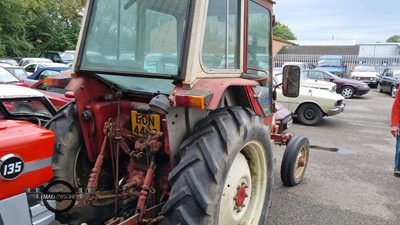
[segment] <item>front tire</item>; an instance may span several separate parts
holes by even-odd
[[[355,92],[354,88],[350,86],[346,86],[341,89],[341,94],[344,98],[348,99],[353,97]]]
[[[392,92],[390,92],[392,97],[395,98],[397,93],[397,87],[396,86],[392,86],[391,91]]]
[[[377,86],[377,91],[380,93],[384,92],[383,91],[379,82]]]
[[[170,173],[169,180],[172,188],[170,198],[163,208],[162,214],[167,218],[162,224],[202,224],[206,225],[227,224],[259,225],[266,224],[266,217],[270,203],[272,187],[273,171],[272,153],[268,130],[263,121],[263,117],[254,114],[251,109],[239,107],[231,107],[214,111],[209,116],[198,123],[193,134],[183,142],[180,148],[181,159],[179,163]]]
[[[296,115],[297,113],[297,119],[299,123],[306,125],[314,126],[320,123],[323,117],[323,113],[320,108],[317,105],[313,104],[308,103],[301,105],[298,109]]]
[[[288,186],[294,186],[300,183],[303,179],[304,174],[308,164],[309,156],[309,143],[308,139],[302,136],[295,135],[291,138],[286,148],[282,159],[281,170],[281,179],[284,184]]]

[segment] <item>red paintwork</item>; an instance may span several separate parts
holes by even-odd
[[[23,121],[18,121],[2,120],[0,123],[0,158],[11,153],[17,155],[23,159],[25,165],[40,160],[53,157],[52,156],[55,138],[55,136],[53,132],[29,122]],[[21,175],[14,180],[0,180],[0,200],[25,192],[23,188],[35,188],[49,181],[53,176],[51,165],[44,168],[27,173]]]
[[[243,206],[244,201],[247,196],[246,192],[246,188],[243,186],[241,187],[240,187],[237,193],[236,206],[241,207]]]
[[[196,90],[208,92],[213,93],[212,97],[206,109],[213,110],[217,109],[219,103],[226,89],[230,86],[245,86],[247,96],[252,108],[256,114],[263,115],[265,116],[264,123],[268,125],[268,124],[272,124],[273,115],[264,115],[261,107],[258,101],[254,96],[254,92],[251,86],[258,86],[260,85],[258,81],[239,78],[233,78],[229,79],[202,79],[195,83],[192,90]],[[175,95],[181,92],[185,91],[182,86],[178,85],[174,91]]]
[[[192,88],[190,89],[193,90],[198,90],[212,93],[213,94],[211,99],[208,105],[207,104],[207,109],[212,110],[218,109],[217,108],[221,98],[225,91],[229,86],[259,86],[259,83],[256,81],[238,78],[222,79],[223,78],[219,79],[202,79],[196,82]],[[185,91],[182,86],[176,86],[175,90],[173,91],[176,93],[183,92]]]
[[[80,87],[73,90],[76,98],[78,114],[88,154],[89,160],[94,161],[99,154],[102,144],[104,135],[103,130],[104,123],[110,118],[115,122],[117,121],[117,114],[118,102],[116,98],[108,101],[102,100],[103,97],[108,95],[112,96],[116,93],[113,93],[111,88],[99,80],[90,76],[74,78],[75,85],[73,86]],[[121,106],[119,122],[122,128],[127,130],[131,130],[131,111],[148,105],[140,102],[149,102],[152,96],[138,95],[134,97],[139,101],[135,102],[130,100],[121,99]],[[88,110],[92,113],[92,117],[90,120],[84,120],[82,113]],[[104,153],[105,159],[109,158],[110,154],[108,146],[106,146],[106,150]]]
[[[54,106],[58,109],[65,105],[66,104],[74,100],[74,96],[70,94],[64,94],[37,89],[41,84],[45,82],[44,80],[41,80],[30,86],[32,89],[36,89],[41,92],[45,94],[47,98],[51,101]],[[76,82],[75,79],[71,79],[71,80],[64,88],[67,90],[71,90],[72,92],[76,91],[80,88],[79,86],[79,82]],[[65,70],[67,71],[62,71],[62,72],[59,76],[53,77],[51,78],[54,79],[64,79],[71,76],[70,70]]]
[[[31,87],[29,85],[22,82],[20,83],[15,84],[18,86],[29,87]]]

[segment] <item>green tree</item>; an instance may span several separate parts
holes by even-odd
[[[22,56],[25,52],[29,52],[33,47],[27,39],[26,32],[27,22],[30,15],[26,15],[27,3],[23,0],[1,0],[0,3],[0,57],[11,56]]]
[[[35,49],[31,54],[36,55],[43,51],[50,50],[59,50],[57,51],[71,50],[75,49],[76,43],[78,38],[82,17],[82,11],[86,2],[80,0],[43,0],[45,3],[45,7],[39,7],[33,11],[33,15],[28,28],[29,38]]]
[[[297,40],[296,36],[293,33],[288,26],[282,23],[278,22],[277,23],[273,29],[273,35],[277,37],[281,38],[285,40]]]
[[[390,37],[385,41],[388,42],[400,42],[400,35],[394,35]]]

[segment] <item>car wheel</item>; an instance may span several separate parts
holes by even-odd
[[[396,86],[392,86],[391,91],[391,95],[394,99],[396,97],[397,89],[397,87]]]
[[[312,126],[316,125],[320,123],[323,117],[323,113],[319,107],[316,105],[307,103],[300,106],[297,111],[297,119],[299,123],[306,125],[312,125]]]
[[[350,86],[346,86],[341,89],[341,94],[344,98],[349,99],[347,98],[352,98],[354,95],[354,88]]]
[[[383,91],[379,82],[377,86],[377,91],[380,93],[384,92]]]

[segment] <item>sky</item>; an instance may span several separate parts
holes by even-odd
[[[356,43],[374,43],[379,42],[384,43],[390,37],[394,35],[400,35],[400,0],[302,0],[276,0],[274,7],[274,12],[276,20],[288,26],[299,41],[315,41],[342,40],[355,40]]]

